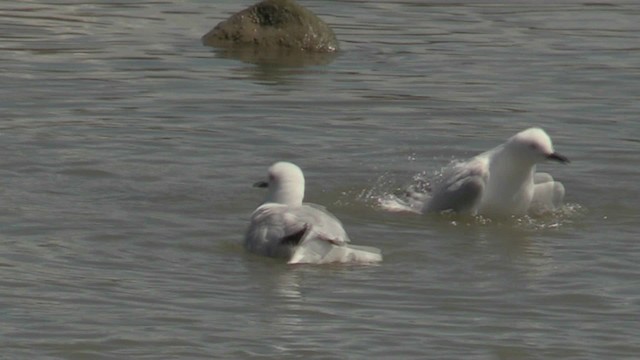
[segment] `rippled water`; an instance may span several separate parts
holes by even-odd
[[[117,2],[97,0],[89,3],[28,1],[0,4],[0,273],[0,349],[9,359],[236,358],[570,359],[637,358],[640,302],[638,254],[640,123],[640,6],[632,4],[497,5],[355,1],[303,1],[333,27],[344,50],[328,64],[303,67],[254,64],[251,59],[201,46],[200,37],[223,18],[247,5],[235,1]],[[547,129],[559,151],[573,160],[569,166],[542,166],[567,186],[566,212],[541,218],[500,221],[394,214],[379,208],[378,201],[449,163],[492,147],[533,124]],[[382,248],[386,260],[378,266],[291,266],[244,253],[240,243],[249,216],[264,194],[250,187],[275,160],[293,160],[306,171],[308,200],[323,204],[341,218],[355,243]]]

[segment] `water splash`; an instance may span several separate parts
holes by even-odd
[[[376,180],[371,187],[361,190],[357,196],[357,200],[366,203],[371,207],[394,213],[401,213],[422,214],[422,209],[430,197],[431,186],[439,180],[446,166],[430,173],[423,171],[413,175],[410,184],[400,184],[394,175],[385,173]],[[527,215],[502,218],[493,218],[480,215],[463,215],[452,212],[446,212],[431,215],[430,218],[437,218],[454,226],[506,226],[528,230],[555,229],[574,223],[575,219],[583,216],[587,210],[577,203],[566,203],[556,209],[537,209]]]

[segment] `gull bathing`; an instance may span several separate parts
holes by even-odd
[[[245,237],[245,248],[250,251],[262,255],[286,259],[289,264],[310,263],[374,263],[382,260],[381,252],[378,248],[352,245],[340,221],[322,206],[303,202],[305,181],[301,169],[294,164],[287,162],[277,162],[268,169],[268,181],[257,182],[254,186],[268,188],[265,202],[252,213],[250,224]]]
[[[565,194],[564,186],[547,173],[536,173],[536,164],[550,160],[562,163],[570,163],[566,157],[555,152],[550,138],[545,131],[539,128],[530,128],[514,135],[503,144],[463,162],[453,163],[444,170],[442,178],[434,185],[430,198],[425,202],[422,212],[434,212],[451,211],[464,214],[495,216],[525,215],[531,211],[553,210],[561,205]]]

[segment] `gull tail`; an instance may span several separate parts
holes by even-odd
[[[335,244],[326,240],[317,238],[313,238],[304,242],[295,249],[293,254],[287,264],[294,264],[313,263],[317,264],[334,263],[374,263],[382,261],[381,251],[377,248],[365,246],[359,246],[343,244]]]
[[[534,189],[534,195],[529,209],[536,213],[541,213],[558,209],[562,206],[565,193],[565,189],[562,183],[551,180],[551,181],[540,183],[536,183]]]

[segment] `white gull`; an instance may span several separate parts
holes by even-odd
[[[525,215],[531,211],[552,210],[561,205],[565,194],[564,186],[547,173],[536,173],[536,164],[549,160],[565,163],[570,162],[566,157],[554,151],[551,140],[545,131],[539,128],[530,128],[514,135],[503,144],[463,162],[456,162],[446,168],[440,181],[433,185],[431,196],[424,205],[422,212],[433,212],[452,211],[460,213],[494,216]]]
[[[348,237],[340,221],[323,207],[315,204],[303,203],[305,181],[301,169],[294,164],[287,162],[277,162],[268,169],[268,181],[257,182],[254,186],[269,188],[264,202],[252,214],[250,224],[245,237],[245,246],[249,251],[262,255],[286,259],[289,264],[308,263],[370,263],[382,261],[382,256],[378,248],[350,245]]]

